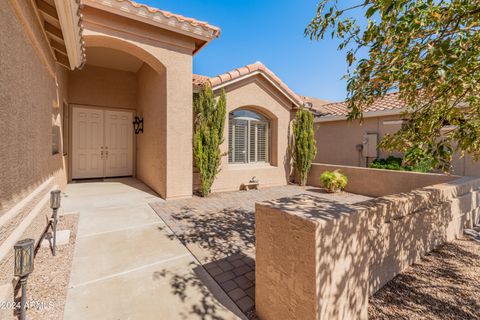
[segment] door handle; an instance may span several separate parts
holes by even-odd
[[[102,149],[101,154],[101,158],[102,160],[104,156],[104,152]]]
[[[108,161],[108,151],[109,150],[105,151],[106,158]]]

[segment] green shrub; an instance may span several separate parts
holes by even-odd
[[[398,157],[390,156],[385,159],[377,159],[373,161],[369,165],[370,168],[382,169],[391,170],[408,171],[423,172],[430,172],[433,168],[431,160],[425,159],[419,162],[414,164],[409,164],[411,163],[406,164],[404,159]]]
[[[312,162],[316,155],[317,150],[316,147],[316,142],[314,138],[314,123],[313,114],[308,110],[304,108],[300,108],[296,113],[293,123],[293,146],[292,155],[294,162],[294,166],[300,178],[299,185],[305,186],[306,184],[307,176],[311,166]]]
[[[420,146],[413,146],[405,152],[403,160],[403,165],[412,170],[410,171],[427,172],[432,171],[434,166],[433,163],[433,159],[431,155],[425,150]]]
[[[430,161],[426,160],[413,166],[409,166],[410,169],[411,167],[411,171],[420,172],[425,172],[423,173],[431,172],[433,169],[432,161]]]
[[[225,155],[221,152],[220,146],[223,142],[223,137],[226,109],[226,100],[225,93],[222,91],[218,99],[215,99],[215,96],[210,85],[205,85],[202,91],[195,95],[194,100],[194,112],[195,118],[193,140],[193,152],[195,165],[200,174],[200,193],[202,197],[207,197],[210,192],[211,187],[220,169],[221,156]]]
[[[343,174],[338,171],[340,170],[337,170],[333,171],[326,171],[321,174],[320,179],[323,186],[326,190],[328,192],[337,192],[337,191],[345,189],[346,186],[348,182],[348,177]]]
[[[371,168],[381,169],[394,170],[405,170],[402,166],[402,158],[395,157],[393,156],[389,156],[388,158],[384,159],[377,159],[371,162],[369,166]]]

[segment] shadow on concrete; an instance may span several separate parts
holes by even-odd
[[[226,208],[219,211],[214,215],[196,212],[195,208],[184,206],[178,211],[171,214],[165,221],[175,233],[168,236],[172,239],[179,239],[199,261],[211,277],[244,314],[253,315],[255,296],[254,278],[255,270],[254,250],[255,246],[255,229],[254,214],[251,210]],[[179,297],[183,296],[182,291],[189,285],[199,285],[192,279],[174,277],[174,281],[170,281],[172,288]],[[203,302],[202,307],[195,309],[206,312],[212,309]]]
[[[174,295],[184,303],[191,303],[190,296],[194,291],[194,302],[187,312],[179,315],[185,319],[205,319],[222,320],[226,318],[219,311],[224,308],[230,311],[242,320],[246,318],[222,290],[209,275],[205,269],[201,265],[192,262],[189,266],[192,271],[186,275],[180,275],[174,272],[167,270],[156,271],[153,276],[153,280],[157,280],[161,278],[165,278],[169,279],[171,290]]]
[[[227,208],[217,211],[215,215],[207,213],[197,213],[194,208],[186,206],[179,211],[171,214],[171,218],[181,225],[175,231],[177,238],[194,253],[202,263],[220,260],[231,255],[247,251],[253,251],[255,247],[255,236],[254,232],[255,228],[254,213],[246,209],[239,209]]]

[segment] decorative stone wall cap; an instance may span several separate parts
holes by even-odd
[[[366,208],[352,204],[346,204],[315,196],[304,194],[283,198],[257,203],[257,205],[276,209],[288,214],[296,216],[303,219],[308,220],[315,224],[327,224],[335,220],[349,217],[353,214],[358,214],[362,212],[366,212]]]

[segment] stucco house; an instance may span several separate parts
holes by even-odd
[[[213,187],[213,191],[237,190],[255,176],[262,186],[287,185],[291,172],[288,146],[290,125],[296,109],[305,102],[266,67],[258,62],[212,78],[192,74],[192,58],[197,52],[220,35],[220,29],[207,23],[125,0],[37,0],[33,1],[7,0],[1,8],[0,27],[8,36],[0,39],[1,65],[1,128],[0,161],[2,169],[0,188],[0,282],[1,294],[8,294],[11,288],[14,242],[24,238],[39,239],[47,225],[49,192],[54,188],[63,189],[68,182],[84,179],[133,176],[145,183],[165,199],[191,197],[198,182],[193,163],[192,144],[193,94],[209,81],[215,93],[226,90],[228,117],[222,149],[230,155],[222,159],[222,169]]]
[[[406,107],[398,97],[398,93],[390,93],[383,98],[377,100],[368,108],[364,112],[363,122],[346,120],[349,111],[345,102],[330,103],[313,98],[304,97],[304,101],[313,109],[316,115],[315,122],[315,137],[317,144],[317,155],[314,162],[335,164],[352,166],[365,167],[373,160],[379,158],[385,158],[391,154],[382,150],[377,147],[378,142],[387,134],[391,134],[399,130],[404,122],[404,114]],[[463,157],[455,154],[452,164],[452,174],[464,176],[480,177],[480,165],[468,154]],[[393,153],[393,155],[401,157],[401,154]]]
[[[220,35],[220,29],[207,23],[125,0],[4,0],[0,10],[0,27],[4,35],[0,39],[0,113],[2,121],[0,128],[0,163],[1,167],[0,196],[0,297],[11,295],[12,286],[13,245],[21,238],[39,239],[47,225],[49,192],[54,188],[63,189],[67,183],[76,180],[131,176],[138,178],[165,199],[190,198],[199,182],[193,163],[192,144],[193,95],[207,82],[217,94],[225,90],[227,101],[227,123],[222,150],[229,154],[222,159],[221,170],[211,191],[237,190],[255,176],[263,187],[286,185],[291,177],[291,163],[288,151],[291,123],[297,109],[305,104],[318,114],[317,122],[318,162],[362,166],[367,164],[363,151],[376,152],[376,142],[360,151],[356,149],[366,134],[372,139],[399,128],[401,107],[391,95],[367,112],[362,126],[345,122],[346,109],[344,104],[328,104],[322,100],[299,96],[262,63],[258,62],[212,78],[193,74],[192,60],[196,53]],[[466,166],[463,174],[473,174]]]

